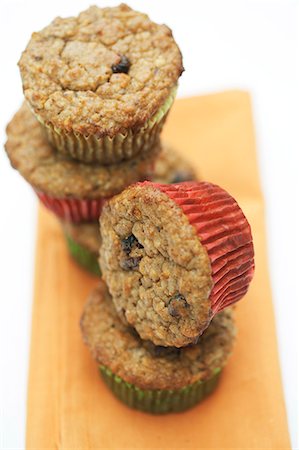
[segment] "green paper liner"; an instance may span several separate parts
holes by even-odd
[[[105,366],[100,366],[99,368],[102,378],[117,398],[131,408],[154,414],[164,414],[174,412],[181,412],[194,406],[200,402],[216,389],[221,373],[221,369],[216,369],[211,378],[205,381],[199,381],[180,389],[174,390],[151,390],[141,389],[134,385],[125,381],[120,377],[112,373],[110,369]]]
[[[92,274],[100,276],[101,272],[99,267],[97,255],[96,255],[86,248],[74,241],[69,235],[65,234],[67,244],[70,254],[79,265]]]
[[[158,145],[160,134],[167,116],[169,110],[173,103],[177,89],[176,85],[171,91],[163,106],[149,119],[141,129],[135,132],[129,129],[125,134],[118,133],[113,137],[106,136],[104,137],[98,137],[95,135],[87,135],[71,132],[66,132],[65,130],[55,127],[50,123],[45,123],[41,117],[33,111],[33,112],[43,127],[49,142],[59,151],[70,156],[75,159],[88,163],[97,162],[105,165],[120,162],[127,159],[130,159],[141,152],[149,152]]]

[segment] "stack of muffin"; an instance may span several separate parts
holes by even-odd
[[[118,398],[130,406],[147,412],[158,413],[181,411],[191,407],[212,392],[232,350],[235,333],[232,305],[246,294],[254,272],[253,244],[249,223],[235,200],[226,191],[208,182],[186,182],[169,185],[144,181],[129,187],[106,203],[101,214],[100,223],[102,240],[100,259],[104,282],[92,293],[83,313],[81,324],[84,339],[99,365],[104,379]]]
[[[174,99],[178,79],[182,71],[182,57],[169,28],[151,22],[147,16],[122,5],[112,8],[91,7],[75,18],[57,19],[39,33],[34,33],[19,62],[27,105],[22,106],[9,125],[6,149],[12,164],[33,187],[43,204],[62,220],[71,254],[91,271],[98,272],[96,255],[100,246],[100,263],[103,279],[86,304],[81,322],[83,336],[99,366],[104,379],[118,398],[132,407],[154,413],[181,411],[194,405],[213,390],[232,350],[235,332],[232,308],[227,308],[244,296],[252,279],[254,267],[252,238],[249,225],[237,202],[226,192],[214,184],[184,181],[195,177],[191,168],[166,145],[161,151],[160,133]],[[100,216],[101,238],[97,224]]]
[[[137,181],[151,179],[167,182],[195,179],[194,171],[166,144],[161,145],[160,133],[175,96],[178,79],[182,71],[182,61],[181,54],[168,27],[152,23],[146,15],[134,11],[125,5],[102,9],[93,6],[75,18],[55,19],[48,27],[33,35],[19,62],[26,101],[7,127],[8,140],[6,144],[6,150],[12,164],[33,187],[42,203],[59,217],[62,222],[71,254],[86,268],[95,273],[99,272],[97,257],[100,239],[97,222],[103,205],[106,199],[120,192],[127,186]]]

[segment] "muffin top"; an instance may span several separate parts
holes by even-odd
[[[95,134],[99,137],[106,136],[113,136],[128,129],[138,130],[151,117],[156,113],[169,96],[183,70],[181,53],[168,26],[153,23],[147,15],[135,11],[126,5],[122,4],[116,7],[102,8],[92,6],[75,17],[65,18],[57,18],[48,26],[39,32],[33,34],[19,62],[25,96],[34,111],[41,120],[65,131],[71,131],[86,135]]]
[[[200,380],[203,381],[210,378],[215,372],[224,367],[232,350],[236,331],[231,308],[227,309],[214,318],[209,327],[200,338],[197,344],[182,349],[158,347],[147,341],[142,341],[136,333],[121,322],[116,312],[105,284],[101,281],[97,289],[93,291],[85,307],[81,322],[81,327],[84,340],[98,363],[107,367],[126,381],[134,384],[143,389],[178,389]]]
[[[24,103],[8,125],[7,132],[8,137],[5,148],[11,163],[34,188],[56,198],[78,198],[95,199],[101,197],[108,197],[121,191],[128,185],[151,175],[155,159],[160,149],[156,148],[151,154],[141,154],[133,159],[121,163],[104,166],[97,164],[87,164],[81,163],[55,150],[48,142],[43,133],[42,128],[25,103]]]

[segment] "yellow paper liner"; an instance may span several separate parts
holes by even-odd
[[[118,133],[113,137],[106,136],[104,137],[98,137],[95,135],[85,135],[73,132],[67,132],[62,129],[55,127],[50,123],[45,123],[41,117],[34,111],[33,112],[43,127],[49,142],[60,152],[67,154],[75,159],[88,163],[97,162],[106,165],[120,162],[127,159],[130,159],[141,152],[145,153],[149,152],[158,145],[160,134],[166,119],[168,113],[173,103],[177,90],[177,86],[171,90],[171,92],[167,99],[160,109],[147,121],[143,127],[136,132],[129,129],[125,134]]]

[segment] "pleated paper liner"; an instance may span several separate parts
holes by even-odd
[[[172,105],[178,88],[174,86],[165,102],[155,114],[145,124],[141,129],[136,132],[129,129],[125,134],[118,133],[113,137],[106,136],[101,138],[94,135],[85,135],[73,132],[67,132],[62,129],[56,128],[50,123],[45,123],[40,116],[33,112],[43,127],[50,143],[59,151],[70,156],[75,159],[88,163],[96,162],[105,165],[120,162],[127,159],[130,159],[141,152],[149,152],[156,147],[159,141],[159,137],[168,113]]]
[[[180,389],[174,390],[153,390],[139,389],[136,385],[126,382],[120,377],[116,375],[108,368],[104,366],[100,366],[100,372],[103,379],[117,398],[131,408],[154,414],[163,414],[177,412],[181,412],[191,408],[200,402],[215,390],[218,384],[219,378],[221,374],[221,369],[216,369],[212,377],[204,381],[199,381]]]
[[[225,190],[211,183],[203,182],[185,182],[171,185],[155,184],[148,182],[138,184],[150,185],[162,191],[181,208],[191,224],[196,230],[202,244],[207,251],[210,260],[214,284],[210,296],[212,315],[241,299],[247,291],[254,272],[254,254],[251,229],[246,217],[237,203]]]
[[[86,199],[64,198],[54,198],[44,193],[39,191],[35,191],[39,199],[47,209],[54,213],[57,217],[63,220],[73,222],[73,223],[90,222],[98,221],[100,215],[104,204],[106,200],[105,198],[93,199]]]
[[[78,243],[69,235],[65,233],[66,240],[69,251],[74,260],[83,268],[92,274],[100,276],[101,273],[98,262],[98,255],[93,253],[87,248]]]

